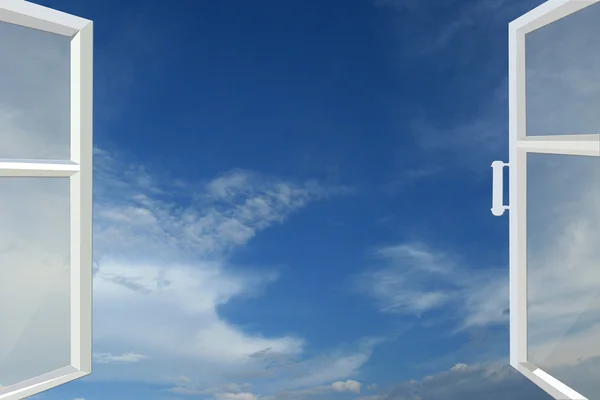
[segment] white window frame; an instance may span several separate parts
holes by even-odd
[[[509,209],[510,249],[510,364],[521,373],[553,397],[559,399],[587,399],[585,397],[528,361],[527,267],[527,153],[540,153],[585,156],[600,156],[600,135],[581,132],[567,132],[563,135],[551,136],[527,136],[526,127],[526,44],[525,40],[526,34],[547,25],[595,3],[600,0],[550,0],[513,21],[509,25],[509,163],[504,165],[509,165],[509,207],[501,206]],[[503,210],[496,207],[498,216]]]
[[[0,159],[0,177],[68,177],[70,182],[70,301],[71,365],[27,380],[11,386],[0,389],[0,400],[14,400],[23,399],[90,374],[92,367],[92,172],[93,150],[93,22],[85,19],[22,0],[0,0],[0,21],[61,35],[70,38],[70,160],[30,160]]]

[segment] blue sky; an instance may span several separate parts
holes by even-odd
[[[302,399],[426,400],[476,398],[545,399],[549,397],[506,366],[508,355],[508,288],[507,218],[494,218],[490,212],[491,161],[507,159],[507,23],[542,2],[528,0],[434,1],[392,0],[272,1],[83,2],[57,0],[38,3],[95,20],[95,39],[95,362],[93,375],[39,395],[44,399],[217,399],[221,400]]]

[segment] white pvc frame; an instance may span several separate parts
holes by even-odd
[[[92,366],[92,170],[93,148],[93,25],[92,21],[21,0],[0,0],[0,21],[61,35],[71,39],[70,54],[70,161],[0,159],[0,177],[70,177],[70,261],[71,365],[19,383],[0,389],[0,400],[20,400],[90,374]]]
[[[526,64],[525,37],[528,33],[558,20],[595,3],[600,0],[550,0],[520,17],[509,24],[509,134],[510,242],[510,365],[516,369],[553,397],[559,399],[588,399],[528,361],[527,306],[527,153],[538,153],[589,156],[600,156],[600,134],[575,133],[557,136],[527,136],[526,127]]]

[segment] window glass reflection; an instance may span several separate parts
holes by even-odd
[[[0,321],[3,321],[0,331],[0,385],[7,386],[70,365],[70,336],[69,199],[69,178],[0,178]]]
[[[0,21],[0,158],[35,159],[69,159],[70,99],[70,38],[6,23]]]
[[[590,157],[538,154],[529,154],[527,166],[528,192],[527,222],[528,264],[528,357],[529,361],[585,396],[593,398],[597,393],[592,386],[600,377],[600,157]]]
[[[595,4],[526,35],[526,80],[527,136],[600,133],[600,119],[597,111],[600,107],[600,42],[600,23],[600,4]]]

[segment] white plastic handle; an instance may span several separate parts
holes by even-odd
[[[493,172],[492,204],[491,212],[495,216],[499,216],[503,215],[505,210],[506,210],[510,207],[503,205],[503,168],[509,164],[499,161],[494,161],[491,165]]]

